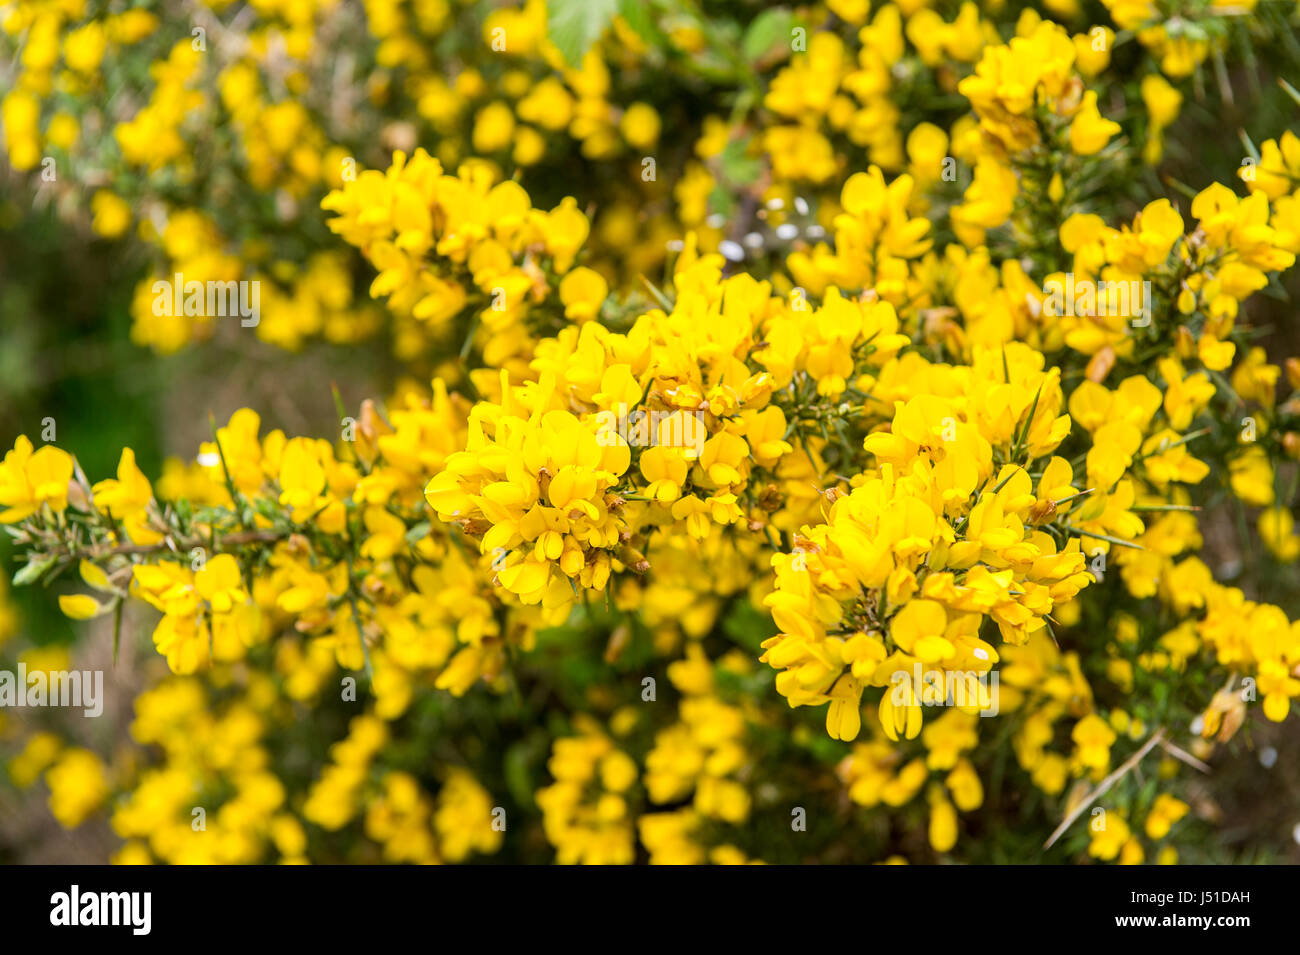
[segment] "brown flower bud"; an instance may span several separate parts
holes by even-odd
[[[770,513],[777,511],[783,506],[783,497],[778,487],[774,484],[769,483],[761,492],[758,498],[758,505],[761,509]]]
[[[74,478],[69,481],[67,497],[68,505],[77,511],[88,512],[94,511],[90,496],[84,486]]]
[[[1055,516],[1057,512],[1057,506],[1055,502],[1050,500],[1040,500],[1030,507],[1029,516],[1032,524],[1039,525],[1050,522]]]
[[[1111,346],[1107,345],[1093,355],[1086,368],[1086,376],[1088,380],[1100,384],[1107,378],[1116,361],[1116,355],[1114,350]]]
[[[1292,357],[1286,359],[1284,366],[1287,379],[1293,389],[1300,390],[1300,358]]]
[[[622,623],[611,632],[604,654],[605,663],[613,664],[619,659],[630,642],[631,638],[631,629],[626,623]]]

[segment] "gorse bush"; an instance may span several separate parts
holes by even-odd
[[[131,305],[132,339],[159,352],[253,338],[286,348],[380,338],[406,377],[389,395],[338,411],[337,433],[291,436],[248,407],[212,424],[210,442],[150,478],[124,448],[115,476],[93,480],[58,442],[19,435],[0,466],[0,515],[21,554],[15,585],[61,580],[60,608],[118,650],[151,630],[158,668],[135,701],[130,741],[96,750],[51,725],[16,731],[8,776],[24,788],[43,776],[59,823],[111,822],[121,862],[397,861],[719,862],[1157,861],[1233,859],[1214,832],[1217,757],[1289,714],[1300,691],[1300,623],[1293,623],[1300,443],[1300,359],[1286,357],[1289,275],[1300,247],[1300,75],[1300,6],[1291,2],[938,3],[833,1],[788,8],[672,0],[487,4],[449,0],[193,4],[18,1],[3,7],[7,162],[76,221],[147,261]],[[22,657],[32,676],[67,665],[48,647]]]

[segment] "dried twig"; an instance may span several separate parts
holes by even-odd
[[[1181,761],[1203,773],[1209,774],[1212,768],[1206,763],[1192,755],[1175,744],[1167,740],[1161,740],[1159,745],[1171,756]]]
[[[1139,750],[1133,754],[1122,764],[1102,781],[1097,788],[1066,817],[1044,844],[1043,848],[1048,849],[1067,831],[1071,824],[1098,799],[1102,796],[1121,778],[1136,766],[1154,747],[1162,742],[1165,731],[1164,727],[1159,727]]]

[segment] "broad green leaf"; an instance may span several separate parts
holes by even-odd
[[[626,22],[629,27],[651,47],[659,45],[662,39],[662,35],[653,18],[653,5],[645,0],[619,0],[618,7],[618,13]]]
[[[567,63],[574,68],[579,66],[583,57],[609,25],[619,4],[619,0],[548,0],[548,37],[557,47]]]
[[[767,9],[753,20],[746,31],[741,44],[742,55],[747,62],[752,63],[756,62],[780,43],[789,43],[794,17],[790,11],[782,8]]]

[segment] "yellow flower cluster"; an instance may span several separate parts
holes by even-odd
[[[633,861],[635,849],[634,832],[625,793],[637,782],[637,765],[604,731],[598,722],[586,717],[574,721],[580,735],[557,738],[547,767],[556,782],[537,791],[536,797],[547,838],[556,849],[556,860],[562,864],[627,864]]]
[[[548,213],[533,208],[527,193],[514,181],[494,183],[489,167],[467,163],[456,177],[445,174],[439,162],[420,149],[409,161],[399,152],[386,173],[368,170],[324,200],[322,207],[338,215],[328,223],[333,231],[362,251],[378,272],[370,290],[373,296],[386,298],[390,308],[438,328],[470,309],[477,309],[484,360],[491,366],[520,371],[530,348],[530,307],[557,295],[570,310],[585,306],[585,315],[592,316],[608,291],[603,279],[588,270],[570,271],[591,225],[570,198]],[[432,255],[441,268],[430,268]]]
[[[743,823],[749,815],[751,800],[745,788],[732,777],[743,771],[748,758],[743,745],[745,719],[742,709],[724,703],[714,695],[712,667],[698,645],[691,645],[685,659],[668,666],[669,677],[684,697],[680,705],[680,721],[657,734],[654,749],[647,755],[645,783],[650,800],[657,804],[674,804],[694,791],[693,811],[701,817],[716,818],[735,824]],[[641,827],[655,824],[643,817]]]
[[[245,407],[152,482],[126,448],[113,478],[91,483],[69,451],[19,435],[0,465],[0,515],[26,559],[18,584],[80,575],[58,604],[73,619],[106,618],[133,597],[153,608],[151,641],[168,668],[136,700],[132,738],[151,758],[104,757],[44,729],[30,735],[8,774],[25,787],[44,777],[54,818],[70,828],[103,811],[123,841],[120,862],[452,862],[549,846],[560,863],[724,863],[917,855],[959,859],[990,787],[1021,785],[1045,837],[1140,747],[1162,743],[1156,788],[1125,779],[1110,790],[1106,825],[1068,834],[1068,856],[1129,863],[1177,859],[1169,834],[1197,824],[1176,764],[1211,758],[1255,713],[1280,724],[1300,696],[1300,628],[1281,596],[1224,575],[1222,506],[1237,512],[1251,573],[1300,560],[1292,478],[1300,458],[1300,363],[1255,340],[1262,292],[1280,289],[1300,249],[1300,138],[1283,131],[1206,186],[1153,192],[1140,164],[1159,165],[1199,63],[1229,54],[1222,10],[1176,20],[1151,3],[1106,2],[1114,29],[1063,3],[1051,21],[1032,9],[830,0],[793,13],[769,43],[685,12],[651,37],[623,15],[600,22],[597,40],[575,51],[538,0],[480,10],[444,0],[253,4],[247,42],[233,42],[228,4],[200,5],[208,50],[151,17],[24,1],[11,6],[3,29],[23,44],[19,84],[1,104],[11,166],[34,170],[49,143],[73,156],[91,113],[49,115],[54,98],[100,91],[134,44],[155,60],[130,116],[111,123],[114,173],[87,195],[98,234],[143,239],[151,260],[132,302],[134,340],[164,352],[238,327],[187,288],[258,283],[257,337],[285,348],[360,341],[388,325],[397,359],[433,386],[402,386],[321,437],[288,435]],[[364,18],[367,65],[333,106],[319,106],[332,42]],[[195,115],[220,115],[220,159],[208,170]],[[694,116],[674,101],[720,86],[735,93]],[[776,816],[814,850],[754,835]],[[32,669],[68,662],[34,650]],[[0,644],[14,630],[0,602]]]
[[[1090,580],[1077,536],[1065,541],[1066,532],[1087,533],[1096,505],[1080,505],[1069,462],[1051,455],[1070,429],[1056,370],[1043,372],[1041,357],[1026,346],[1009,346],[1000,352],[976,351],[971,367],[917,367],[911,380],[925,392],[899,401],[890,426],[865,438],[876,465],[856,479],[854,489],[831,505],[825,523],[804,529],[793,553],[776,558],[777,590],[767,601],[781,633],[767,642],[764,660],[781,671],[776,687],[794,706],[828,703],[827,728],[832,736],[850,741],[858,735],[863,688],[893,686],[879,701],[880,719],[887,735],[914,737],[921,731],[921,686],[910,675],[925,668],[985,673],[997,662],[997,650],[981,638],[981,623],[991,619],[1005,642],[1018,645],[1045,626],[1055,606],[1070,601]],[[1076,508],[1078,525],[1065,521]],[[1036,482],[1029,473],[1042,468]]]

